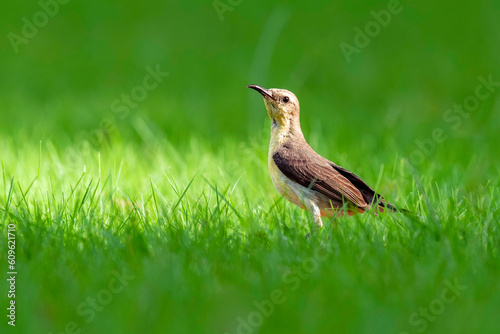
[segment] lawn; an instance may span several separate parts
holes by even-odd
[[[291,4],[287,2],[221,1],[226,11],[209,2],[105,2],[63,3],[33,37],[15,47],[8,37],[1,46],[2,79],[0,83],[0,229],[2,233],[0,300],[4,314],[0,329],[1,333],[396,333],[499,333],[500,304],[500,102],[500,40],[496,31],[500,6],[489,2],[444,4],[402,1],[390,22],[349,58],[342,52],[342,42],[355,45],[357,29],[376,19],[371,13],[393,8],[389,2]],[[306,140],[322,155],[359,175],[394,205],[412,211],[415,217],[387,212],[324,220],[324,228],[305,237],[315,227],[311,215],[278,196],[270,180],[267,164],[270,122],[260,95],[244,87],[249,84],[291,89],[301,101],[301,119]],[[29,20],[44,8],[36,4],[7,4],[0,14],[2,34],[22,34],[24,16]],[[12,300],[15,304],[15,328],[7,317]]]

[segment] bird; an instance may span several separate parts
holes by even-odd
[[[266,89],[257,85],[249,85],[246,87],[258,91],[262,96],[269,116],[271,120],[271,133],[268,156],[268,166],[272,182],[277,191],[290,202],[310,212],[318,229],[323,227],[322,217],[334,218],[347,212],[349,216],[375,209],[374,212],[388,210],[394,212],[400,210],[386,200],[369,186],[359,177],[353,173],[318,154],[307,142],[302,132],[300,124],[300,106],[297,97],[290,91],[283,89]],[[404,209],[400,211],[410,212]]]

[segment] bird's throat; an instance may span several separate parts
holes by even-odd
[[[272,154],[288,140],[289,136],[289,127],[285,125],[286,126],[280,126],[275,122],[273,122],[271,126],[271,134],[269,150],[269,156],[272,157]]]
[[[272,156],[276,150],[278,150],[281,146],[286,144],[289,141],[301,142],[305,140],[300,127],[299,123],[296,124],[292,122],[285,122],[282,126],[278,123],[273,122],[271,126],[271,135],[269,149],[269,159],[272,159]]]

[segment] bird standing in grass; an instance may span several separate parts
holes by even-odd
[[[257,90],[263,97],[268,114],[272,122],[268,160],[268,164],[272,181],[278,192],[291,202],[300,207],[309,211],[313,216],[316,223],[319,228],[323,226],[321,216],[332,217],[343,212],[344,205],[348,214],[362,213],[373,207],[380,211],[387,210],[398,211],[393,205],[385,201],[383,197],[375,192],[363,181],[356,175],[321,156],[313,150],[305,140],[300,126],[299,115],[300,109],[298,100],[292,92],[282,89],[266,89],[256,85],[250,85],[246,87]]]

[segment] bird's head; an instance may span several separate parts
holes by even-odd
[[[292,124],[298,123],[300,110],[299,102],[296,96],[290,91],[282,89],[268,89],[255,85],[250,85],[246,87],[256,90],[263,96],[266,108],[269,116],[273,122],[273,125],[277,125],[281,128],[288,127]]]

